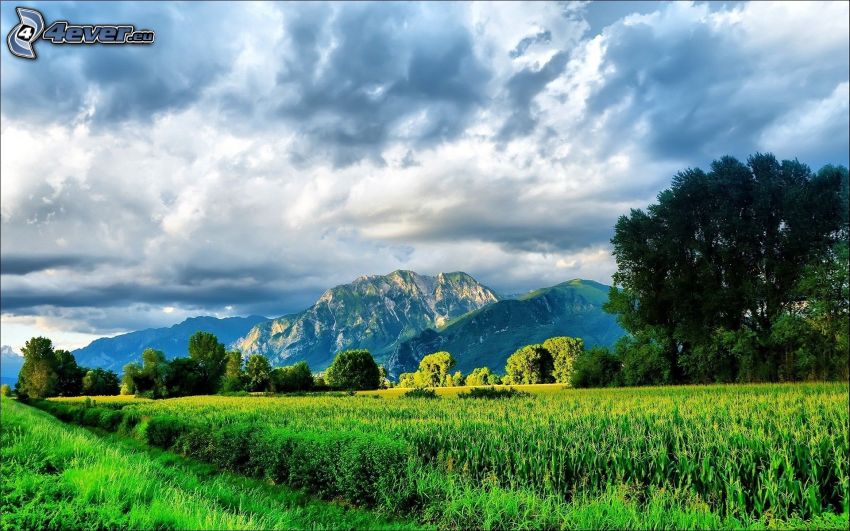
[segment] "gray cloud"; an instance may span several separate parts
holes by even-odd
[[[27,5],[43,11],[47,25],[56,20],[66,20],[74,24],[131,23],[138,29],[151,29],[158,33],[157,41],[151,46],[53,46],[46,42],[36,43],[38,61],[4,60],[2,66],[2,105],[18,117],[35,121],[72,120],[96,102],[97,111],[92,118],[97,123],[105,124],[126,120],[148,121],[154,115],[184,108],[197,101],[206,87],[221,75],[234,58],[235,53],[227,37],[234,29],[229,24],[234,12],[226,6],[213,3],[187,13],[177,6],[168,7],[134,3],[103,4],[96,7],[85,3],[35,3]],[[2,4],[3,29],[12,27],[17,19],[13,4]]]

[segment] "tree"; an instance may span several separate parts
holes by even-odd
[[[165,377],[166,396],[171,397],[190,396],[195,395],[204,394],[208,391],[209,386],[205,379],[206,376],[198,360],[190,358],[175,358],[169,362]]]
[[[401,373],[399,376],[399,381],[398,386],[404,388],[408,388],[417,387],[415,377],[417,373],[416,372],[412,373]]]
[[[82,391],[84,395],[91,396],[108,396],[119,394],[119,381],[118,376],[113,372],[98,368],[88,370],[82,380]]]
[[[134,395],[137,393],[135,380],[143,369],[137,363],[133,362],[125,365],[122,372],[122,382],[120,392],[121,395]]]
[[[206,393],[214,393],[219,389],[222,377],[224,373],[226,361],[226,353],[225,346],[219,342],[216,336],[210,332],[198,331],[190,337],[188,349],[190,358],[197,361],[204,379],[203,390]]]
[[[24,362],[19,373],[16,389],[17,394],[22,397],[41,398],[54,396],[58,378],[57,369],[57,359],[50,339],[43,337],[34,337],[27,342],[22,350]]]
[[[623,384],[628,386],[655,385],[667,384],[671,383],[671,371],[663,352],[658,342],[654,341],[645,334],[640,334],[636,336],[625,336],[620,339],[615,346],[615,355],[621,362],[622,367],[617,369]],[[727,381],[715,368],[716,381]],[[616,375],[611,373],[612,378]]]
[[[497,375],[493,374],[489,368],[485,367],[475,368],[466,378],[465,384],[468,386],[482,386],[493,385],[501,383],[500,379]]]
[[[68,350],[55,349],[56,363],[56,371],[57,377],[54,392],[60,396],[80,396],[82,389],[82,380],[85,374],[85,370],[79,367],[73,355]]]
[[[571,379],[572,367],[575,359],[584,349],[584,343],[582,339],[563,336],[548,338],[541,346],[551,353],[553,360],[553,377],[555,382],[570,385]]]
[[[142,356],[143,364],[140,372],[135,376],[133,380],[137,395],[144,395],[153,398],[163,398],[167,396],[166,378],[168,373],[168,365],[163,352],[155,349],[148,348],[143,351]]]
[[[641,344],[660,350],[672,383],[696,380],[713,373],[712,368],[726,368],[740,378],[776,380],[780,377],[783,346],[775,344],[774,326],[802,302],[798,286],[807,266],[825,255],[835,242],[847,208],[841,201],[842,178],[846,180],[847,169],[826,167],[815,176],[808,167],[796,161],[779,162],[771,155],[757,154],[750,157],[746,165],[729,156],[713,162],[708,173],[693,168],[676,174],[670,188],[658,194],[658,202],[644,210],[633,210],[618,220],[612,241],[618,268],[606,309],[617,314],[620,324]]]
[[[573,387],[579,388],[586,387],[609,387],[621,385],[620,372],[622,365],[621,361],[605,347],[596,347],[589,350],[583,351],[576,359],[574,363],[571,383]]]
[[[512,384],[538,384],[555,382],[552,375],[554,368],[554,362],[551,353],[541,345],[535,344],[520,348],[508,358],[506,366],[506,379]]]
[[[433,387],[448,386],[453,383],[450,371],[455,365],[456,361],[449,352],[441,351],[424,356],[420,362],[419,367],[419,373],[421,373],[422,382],[427,387]]]
[[[386,389],[391,388],[393,384],[389,379],[387,371],[384,365],[379,365],[380,385],[380,389]]]
[[[380,372],[376,363],[369,351],[365,350],[349,350],[338,353],[326,373],[326,378],[329,385],[337,389],[356,390],[366,390],[377,389],[380,385]]]
[[[226,353],[225,368],[221,386],[221,391],[226,392],[232,392],[243,391],[245,387],[245,375],[242,366],[242,354],[238,351],[230,351]]]
[[[7,384],[3,384],[1,385],[0,386],[0,396],[10,396],[11,392],[11,387]]]
[[[313,387],[313,377],[311,372],[307,363],[302,361],[290,366],[276,368],[271,371],[271,387],[273,392],[282,392],[307,391]]]
[[[248,390],[252,392],[264,392],[269,390],[271,373],[272,369],[266,357],[260,354],[254,354],[249,357],[246,364],[246,385]]]

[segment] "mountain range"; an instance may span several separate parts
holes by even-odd
[[[98,367],[114,371],[120,374],[124,365],[130,362],[140,362],[142,353],[147,347],[163,351],[168,359],[187,356],[188,342],[191,335],[198,331],[214,333],[222,343],[228,346],[247,332],[253,326],[268,319],[260,316],[219,318],[204,316],[188,319],[171,327],[147,329],[128,333],[112,337],[97,339],[85,347],[72,351],[79,365],[86,367]]]
[[[388,373],[394,377],[403,372],[415,371],[423,356],[438,351],[449,351],[457,361],[456,369],[465,374],[477,367],[488,366],[495,372],[501,373],[509,356],[517,349],[527,344],[540,343],[550,337],[567,335],[582,338],[586,346],[610,346],[624,334],[615,317],[603,311],[602,306],[607,299],[609,287],[596,282],[576,279],[555,286],[534,291],[515,298],[499,301],[467,314],[439,329],[429,328],[412,338],[399,344],[385,361]]]
[[[303,311],[273,319],[260,316],[222,318],[194,317],[167,328],[148,329],[97,340],[73,352],[80,366],[100,367],[120,372],[126,363],[139,360],[145,347],[163,350],[169,359],[187,355],[189,337],[197,331],[212,332],[229,348],[240,349],[245,357],[255,353],[264,354],[276,367],[306,360],[313,371],[321,371],[329,366],[338,351],[353,348],[367,348],[392,376],[415,370],[423,355],[446,349],[456,358],[458,369],[465,373],[478,366],[488,366],[495,372],[502,372],[508,356],[519,347],[559,335],[583,338],[587,346],[610,346],[623,334],[614,317],[601,309],[610,288],[597,282],[577,279],[517,296],[503,297],[464,272],[440,273],[435,276],[421,275],[412,271],[399,270],[386,275],[361,276],[353,282],[326,290],[313,305]],[[3,380],[15,378],[23,358],[3,347]]]
[[[272,364],[285,365],[305,360],[313,370],[321,370],[329,366],[337,352],[352,348],[366,348],[379,360],[383,360],[402,342],[415,336],[424,330],[441,326],[449,321],[498,301],[497,294],[464,272],[441,273],[433,277],[400,270],[383,276],[363,276],[350,283],[327,290],[313,306],[299,313],[285,316],[256,325],[246,336],[236,343],[236,347],[247,355],[259,353],[269,358]]]

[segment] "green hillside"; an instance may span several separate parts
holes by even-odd
[[[617,323],[615,317],[603,311],[602,306],[607,299],[609,287],[593,281],[575,279],[552,287],[536,290],[512,299],[499,301],[467,314],[451,322],[441,329],[429,329],[400,344],[386,361],[387,369],[393,376],[416,369],[422,357],[433,352],[443,350],[449,351],[457,361],[457,369],[465,373],[476,367],[487,366],[500,373],[508,356],[518,348],[527,344],[541,342],[549,337],[563,335],[582,338],[587,346],[601,345],[610,346],[624,333]]]

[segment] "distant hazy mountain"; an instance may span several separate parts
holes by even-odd
[[[124,365],[133,361],[140,361],[142,352],[147,348],[162,350],[169,359],[187,355],[189,337],[199,330],[215,334],[222,343],[229,345],[248,332],[254,325],[268,319],[261,316],[218,318],[205,316],[190,318],[172,327],[141,330],[109,338],[97,339],[85,347],[72,351],[79,365],[87,367],[99,367],[120,372]]]
[[[598,345],[610,346],[624,334],[613,316],[604,312],[601,307],[607,299],[609,287],[596,282],[584,280],[574,280],[551,287],[534,291],[514,299],[503,300],[466,315],[440,330],[429,329],[406,341],[400,343],[388,357],[384,365],[392,376],[415,370],[423,356],[438,351],[449,351],[457,361],[457,369],[467,373],[476,367],[485,366],[498,373],[503,373],[506,360],[517,348],[528,344],[541,342],[552,336],[567,336],[583,338],[587,347]]]
[[[0,348],[0,384],[8,384],[13,387],[17,381],[18,374],[23,364],[24,360],[23,356],[17,353],[9,345],[2,345]]]
[[[327,290],[313,306],[301,312],[258,324],[235,345],[245,354],[261,353],[268,357],[273,365],[283,365],[305,360],[315,372],[329,366],[338,351],[351,348],[368,348],[378,360],[393,351],[398,344],[430,327],[438,327],[450,320],[500,300],[494,292],[464,272],[441,273],[434,277],[420,275],[414,272],[401,270],[382,276],[363,276],[351,283]]]

